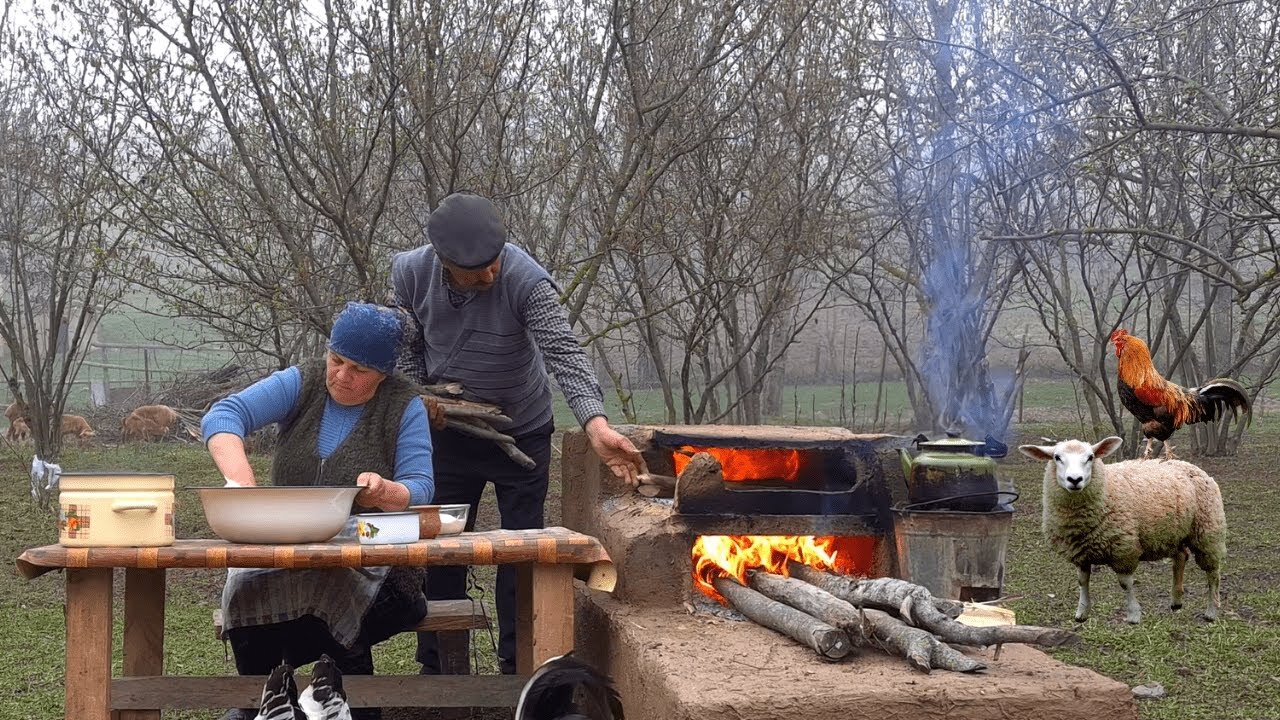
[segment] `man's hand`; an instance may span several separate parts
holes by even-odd
[[[422,395],[431,428],[437,430],[441,430],[445,428],[447,420],[444,407],[436,398],[429,395]]]
[[[604,416],[597,416],[588,421],[584,428],[594,451],[609,467],[617,477],[633,487],[639,484],[638,475],[647,469],[640,453],[631,440],[610,427]]]

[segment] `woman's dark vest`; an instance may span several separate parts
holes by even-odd
[[[298,402],[290,416],[282,423],[271,469],[273,485],[318,485],[338,487],[353,487],[359,474],[373,471],[388,479],[393,479],[400,426],[407,403],[418,398],[417,387],[398,374],[390,375],[381,383],[348,436],[322,461],[318,454],[318,436],[324,409],[329,396],[325,380],[325,362],[321,360],[300,365],[302,385]]]

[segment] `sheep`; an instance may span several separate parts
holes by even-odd
[[[26,421],[26,405],[21,401],[15,401],[6,407],[4,414],[6,418],[10,423],[5,435],[6,439],[17,443],[21,438],[29,437],[29,428]]]
[[[1078,567],[1079,600],[1074,620],[1084,622],[1090,614],[1089,580],[1092,565],[1111,566],[1126,594],[1126,623],[1137,624],[1141,619],[1141,610],[1133,589],[1134,575],[1140,561],[1173,558],[1172,610],[1182,608],[1184,571],[1188,555],[1194,555],[1197,565],[1206,572],[1210,598],[1202,617],[1210,622],[1218,616],[1220,573],[1226,554],[1226,521],[1219,486],[1203,469],[1181,460],[1132,460],[1104,466],[1102,459],[1121,447],[1122,438],[1111,436],[1091,446],[1079,440],[1066,440],[1051,446],[1022,445],[1019,450],[1028,457],[1046,462],[1043,497],[1043,532],[1055,550]]]
[[[72,436],[83,439],[94,437],[96,433],[89,424],[81,415],[64,414],[61,419],[61,435],[66,436]],[[27,441],[32,437],[28,422],[21,416],[12,420],[9,429],[6,434],[7,439],[15,443]]]
[[[21,417],[17,417],[11,420],[9,429],[6,432],[6,439],[15,444],[28,442],[31,438],[30,430],[25,420]]]
[[[70,435],[83,439],[93,437],[96,433],[84,417],[72,414],[63,414],[61,420],[61,433],[64,437]]]
[[[6,419],[11,423],[17,419],[25,419],[27,411],[26,405],[21,401],[15,401],[6,407],[5,414]]]
[[[180,418],[176,410],[166,405],[145,405],[135,409],[122,421],[121,430],[121,439],[125,441],[158,439],[168,434],[178,427]]]

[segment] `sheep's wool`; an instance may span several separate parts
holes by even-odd
[[[1082,491],[1070,494],[1058,486],[1052,464],[1046,469],[1044,531],[1054,547],[1073,563],[1107,565],[1121,573],[1132,573],[1139,561],[1169,558],[1185,544],[1220,564],[1225,554],[1226,521],[1218,486],[1208,474],[1191,463],[1175,460],[1133,460],[1107,465],[1095,460],[1090,484]]]

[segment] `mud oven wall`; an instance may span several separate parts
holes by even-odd
[[[713,717],[740,720],[842,720],[855,716],[986,720],[1000,716],[1041,720],[1138,720],[1137,706],[1127,685],[1060,662],[1032,647],[1007,644],[997,661],[990,648],[977,652],[989,669],[978,675],[950,672],[918,673],[899,657],[869,649],[836,664],[817,660],[812,649],[754,623],[727,621],[695,607],[703,598],[692,582],[692,546],[699,535],[730,534],[854,536],[868,538],[868,574],[898,576],[892,509],[906,500],[906,486],[897,452],[907,439],[893,436],[858,436],[836,429],[627,427],[627,434],[646,444],[656,473],[670,450],[651,444],[655,437],[702,440],[691,445],[713,446],[725,442],[766,447],[782,432],[789,443],[814,442],[806,447],[852,448],[856,492],[844,492],[842,513],[777,514],[787,503],[769,501],[755,513],[696,513],[676,512],[673,500],[648,499],[615,479],[594,455],[581,431],[565,433],[562,461],[563,524],[601,539],[619,571],[614,593],[578,588],[575,649],[581,657],[613,677],[631,720],[705,720]],[[727,503],[754,502],[737,497]],[[712,501],[700,509],[715,509]]]
[[[651,472],[675,474],[670,464],[673,451],[686,446],[740,449],[795,449],[808,458],[807,490],[797,492],[775,489],[688,498],[684,492],[679,513],[673,500],[643,497],[614,477],[598,460],[582,432],[572,431],[564,435],[562,462],[562,517],[565,526],[600,538],[618,568],[619,580],[613,597],[630,605],[677,606],[698,596],[692,586],[692,545],[699,535],[817,535],[850,539],[859,554],[858,572],[872,576],[898,576],[891,507],[906,501],[906,486],[897,450],[908,445],[909,438],[883,434],[858,434],[839,428],[732,426],[622,426],[618,428],[641,448]]]

